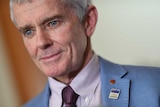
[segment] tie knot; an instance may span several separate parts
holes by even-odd
[[[79,95],[75,93],[73,89],[68,85],[68,86],[63,89],[62,92],[62,98],[64,102],[66,105],[71,105],[67,107],[76,107],[76,100],[77,100]]]

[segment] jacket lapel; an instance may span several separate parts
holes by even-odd
[[[100,62],[101,76],[102,92],[102,103],[104,107],[128,107],[129,105],[129,92],[130,84],[130,80],[122,78],[126,75],[127,75],[127,71],[120,66],[121,65],[114,64],[105,60],[102,58],[100,58]],[[119,95],[118,97],[114,96],[113,95],[110,99],[109,96],[111,94],[115,95]],[[117,91],[113,91],[114,90],[118,90],[118,93]],[[112,89],[113,92],[111,92]]]

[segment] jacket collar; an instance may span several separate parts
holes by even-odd
[[[128,107],[129,101],[129,94],[130,80],[126,79],[124,79],[125,75],[127,75],[128,72],[121,66],[110,62],[100,57],[99,56],[100,62],[101,75],[102,97],[102,103],[104,107],[118,107],[116,106],[123,107]],[[118,96],[117,99],[111,98],[109,98],[109,96],[111,92],[112,89],[115,89],[120,91],[115,95],[119,94],[119,98]]]

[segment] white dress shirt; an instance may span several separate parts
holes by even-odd
[[[79,95],[77,102],[77,107],[101,107],[101,90],[100,73],[100,67],[98,57],[95,53],[90,61],[72,81],[70,84],[70,85],[75,92]],[[61,92],[66,85],[66,84],[61,83],[50,77],[49,78],[49,83],[51,91],[51,94],[49,102],[49,107],[61,107],[62,103],[62,99]]]

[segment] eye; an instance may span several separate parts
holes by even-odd
[[[56,20],[49,22],[48,26],[49,25],[51,27],[56,26],[58,23],[58,21],[54,21]]]
[[[33,34],[33,30],[29,29],[27,31],[26,29],[23,33],[25,37],[31,37]]]

